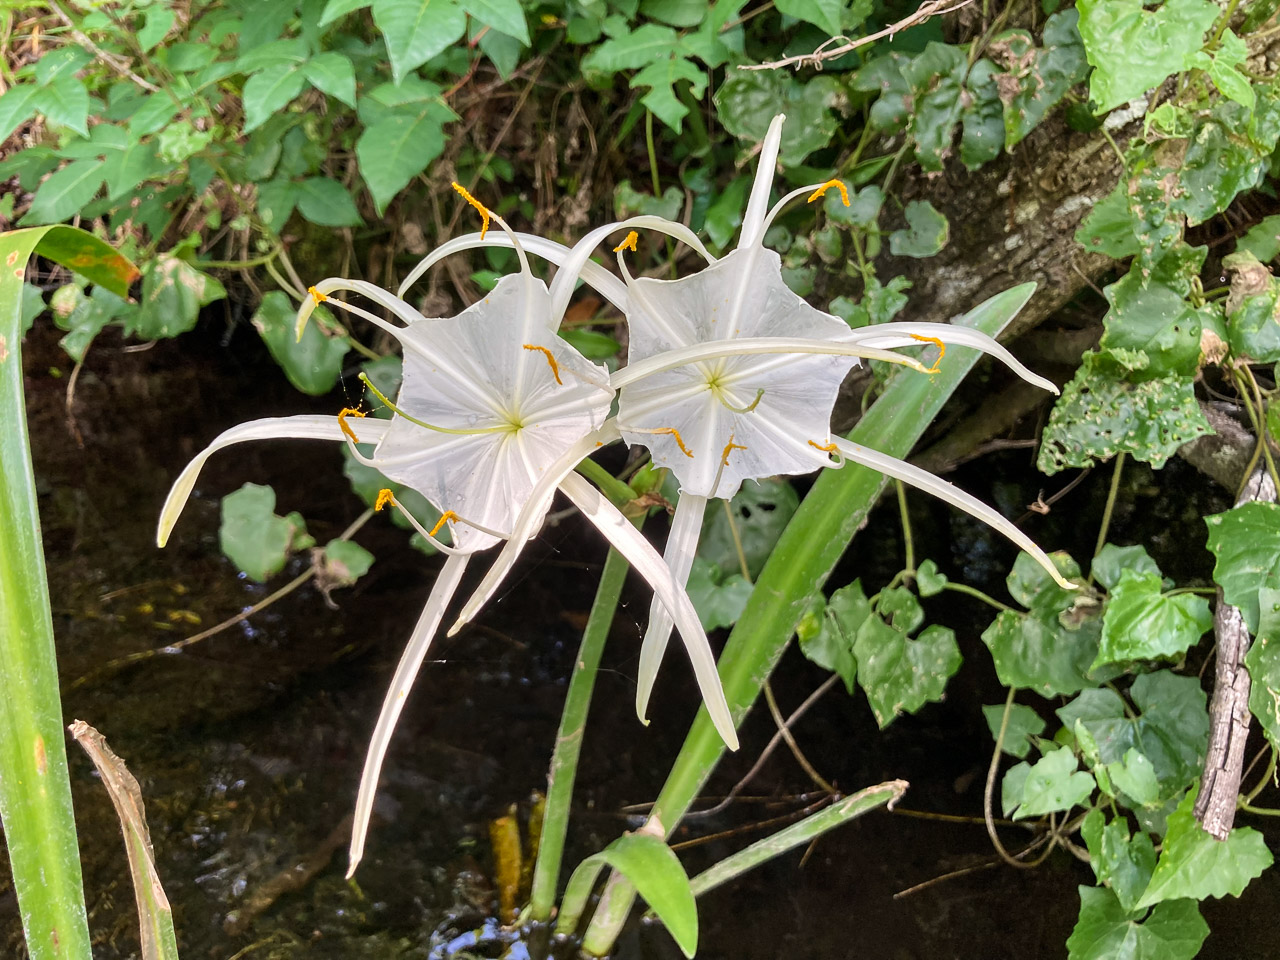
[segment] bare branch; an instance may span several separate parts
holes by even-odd
[[[930,0],[918,8],[915,13],[873,34],[853,40],[843,36],[832,37],[823,43],[811,53],[798,55],[779,60],[756,65],[740,65],[739,70],[769,70],[792,66],[798,70],[807,65],[822,70],[824,61],[837,58],[858,48],[886,37],[890,37],[907,28],[923,22],[932,17],[957,10],[973,2],[973,0]],[[830,45],[843,41],[841,45],[834,47]]]

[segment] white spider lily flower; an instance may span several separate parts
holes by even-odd
[[[999,514],[945,483],[893,459],[896,471],[885,469],[885,459],[864,456],[861,449],[833,447],[829,421],[842,381],[859,358],[886,359],[924,369],[920,364],[886,350],[923,343],[968,345],[995,355],[1028,381],[1055,392],[1054,384],[1030,372],[991,338],[973,330],[942,324],[897,323],[852,330],[840,319],[812,307],[784,284],[779,256],[762,244],[771,221],[785,205],[808,192],[811,201],[836,186],[848,204],[845,187],[836,180],[791,191],[770,209],[768,202],[785,117],[778,115],[770,125],[747,206],[738,247],[696,274],[671,281],[630,277],[620,252],[636,239],[630,235],[617,250],[628,293],[629,364],[610,378],[619,393],[618,421],[624,440],[649,447],[655,464],[672,469],[681,492],[664,554],[676,582],[687,583],[708,498],[732,498],[744,480],[810,472],[829,465],[832,450],[926,489],[980,517],[1034,555],[1058,581],[1065,584],[1048,557]],[[665,608],[654,602],[641,652],[636,706],[642,718],[672,625]]]
[[[305,438],[345,441],[356,458],[425,496],[443,515],[435,530],[418,529],[448,555],[395,672],[373,732],[360,783],[354,817],[348,876],[353,874],[362,856],[381,767],[400,713],[442,617],[462,579],[470,555],[507,538],[523,517],[516,555],[539,525],[552,499],[547,492],[537,493],[539,509],[526,510],[544,475],[571,450],[576,464],[601,444],[594,439],[605,424],[614,394],[604,367],[589,362],[553,331],[550,289],[532,275],[521,241],[495,216],[520,260],[520,273],[503,278],[485,298],[451,319],[427,319],[399,298],[370,283],[332,278],[317,284],[299,312],[298,332],[318,303],[325,302],[363,318],[396,337],[403,349],[403,380],[396,402],[384,399],[393,412],[391,419],[348,420],[360,412],[347,410],[335,417],[305,416],[258,420],[227,430],[189,464],[175,483],[161,512],[157,543],[163,547],[209,455],[231,444],[256,439]],[[738,744],[709,645],[690,601],[646,540],[618,528],[627,525],[620,512],[571,477],[560,486],[653,586],[656,595],[673,610],[718,730],[732,748]],[[357,306],[329,297],[338,290],[358,293],[385,308],[405,325],[399,327]],[[440,544],[432,535],[449,522],[454,546]],[[372,457],[362,454],[356,444],[376,441]],[[470,202],[489,215],[470,195],[460,191]]]

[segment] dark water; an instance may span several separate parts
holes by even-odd
[[[160,869],[175,912],[183,958],[423,958],[445,954],[445,945],[493,912],[487,822],[542,786],[565,683],[604,553],[595,533],[571,521],[544,532],[506,592],[472,630],[438,644],[402,720],[385,770],[379,812],[355,890],[344,883],[345,843],[302,888],[282,895],[249,922],[243,913],[280,872],[309,857],[322,862],[337,823],[351,810],[366,742],[387,681],[440,563],[409,550],[403,534],[376,518],[358,537],[379,559],[356,588],[335,593],[336,612],[308,585],[263,613],[178,655],[156,657],[67,690],[64,710],[99,727],[142,782]],[[322,544],[359,515],[333,446],[316,442],[240,445],[213,458],[167,550],[154,548],[154,522],[168,484],[193,453],[223,428],[253,417],[336,410],[342,398],[311,401],[290,390],[247,329],[222,342],[220,330],[203,328],[188,340],[128,354],[110,336],[92,350],[77,387],[74,424],[64,414],[67,363],[51,333],[39,332],[27,343],[28,399],[62,672],[66,686],[113,658],[171,643],[252,605],[303,567],[300,562],[265,588],[239,579],[217,550],[218,498],[249,481],[274,485],[280,513],[299,509]],[[1062,852],[1031,873],[996,865],[983,826],[877,812],[821,840],[801,867],[798,851],[706,897],[699,906],[703,958],[1061,958],[1078,908],[1075,886],[1093,881],[1088,867]],[[846,791],[900,776],[912,782],[903,809],[977,819],[991,742],[979,706],[1003,699],[978,633],[990,618],[978,603],[929,601],[930,615],[956,628],[966,661],[944,701],[878,731],[862,698],[830,693],[795,729],[813,765]],[[619,809],[654,797],[692,715],[697,691],[676,656],[659,682],[648,729],[638,725],[631,707],[643,590],[628,593],[598,682],[570,835],[570,865],[633,825]],[[1182,579],[1208,576],[1201,514],[1225,506],[1224,498],[1177,460],[1160,474],[1134,467],[1127,476],[1111,539],[1149,542],[1166,572]],[[74,750],[70,758],[97,958],[137,956],[136,921],[118,827],[86,760]],[[1011,551],[962,518],[917,496],[911,499],[918,557],[931,556],[948,572],[998,594]],[[737,829],[739,835],[689,850],[691,872],[757,837],[752,824],[799,808],[789,797],[812,787],[786,750],[776,753],[742,801],[677,838]],[[1280,956],[1267,922],[1280,900],[1275,871],[1252,884],[1242,900],[1211,901],[1203,908],[1213,932],[1201,957],[1223,958]],[[1044,544],[1087,555],[1109,479],[1104,469],[1027,529]],[[1066,482],[1033,477],[1026,452],[989,457],[959,474],[958,482],[989,500],[1022,505]],[[894,512],[882,510],[858,539],[832,582],[887,580],[902,559]],[[774,728],[759,710],[742,730],[743,749],[716,773],[707,791],[721,794],[751,765]],[[791,650],[774,683],[786,713],[825,677]],[[678,956],[662,933],[630,930],[618,953],[635,958]],[[12,891],[0,885],[0,954],[22,955]],[[898,892],[959,869],[972,871],[896,899]]]

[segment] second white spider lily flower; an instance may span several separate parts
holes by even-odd
[[[924,369],[917,361],[887,351],[904,346],[964,344],[997,356],[1027,380],[1056,392],[1051,383],[1027,370],[993,339],[973,330],[945,324],[898,323],[853,330],[840,319],[815,309],[785,286],[779,256],[762,244],[771,221],[786,204],[808,193],[810,201],[837,187],[847,203],[845,187],[836,180],[791,191],[772,207],[767,205],[785,117],[777,116],[770,126],[748,203],[738,247],[696,274],[670,281],[630,277],[620,251],[635,241],[632,235],[619,247],[619,266],[628,288],[629,365],[610,378],[619,392],[618,420],[624,440],[649,447],[655,464],[670,468],[680,483],[680,496],[664,555],[676,581],[687,582],[708,498],[732,498],[744,480],[808,472],[831,465],[830,417],[843,379],[860,358],[884,359]],[[985,520],[1034,555],[1057,580],[1062,580],[1049,558],[1000,515],[949,485],[928,484],[903,463],[898,478],[924,486]],[[637,706],[642,717],[672,626],[664,608],[654,603],[641,653]],[[844,455],[875,466],[852,448]]]

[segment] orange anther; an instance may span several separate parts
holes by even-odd
[[[672,427],[654,429],[653,434],[661,434],[673,436],[681,451],[689,458],[693,458],[694,454],[687,448],[680,434],[676,428]]]
[[[617,246],[613,248],[614,252],[620,252],[624,250],[629,250],[633,252],[637,252],[638,233],[633,230],[628,233],[623,241]]]
[[[833,187],[838,188],[844,207],[850,206],[850,202],[847,187],[839,179],[832,179],[818,187],[809,197],[807,201],[811,203],[815,200],[824,196],[827,190]]]
[[[451,185],[465,200],[479,212],[482,218],[481,239],[483,239],[489,227],[491,216],[490,211],[479,201],[464,187],[455,181]]]
[[[315,286],[308,287],[308,292],[315,302],[317,304],[326,302],[330,299],[325,294],[319,291]]]
[[[721,466],[727,466],[728,459],[731,451],[737,449],[742,450],[746,450],[747,446],[739,445],[733,442],[733,435],[722,451]]]
[[[450,510],[445,512],[429,533],[429,536],[434,537],[445,524],[450,521],[457,521],[461,519],[457,514]]]
[[[563,384],[559,371],[558,364],[550,350],[545,347],[528,344],[522,346],[526,350],[539,352],[543,354],[550,367],[557,384]]]
[[[930,374],[935,374],[939,372],[941,361],[945,355],[946,349],[946,345],[940,340],[936,338],[913,334],[910,334],[911,338],[918,341],[931,343],[938,347],[940,352],[932,367],[925,371]]]
[[[351,442],[356,443],[360,442],[351,428],[345,420],[349,417],[363,418],[367,415],[358,409],[352,408],[344,408],[337,416],[338,423],[341,431]]]
[[[821,445],[811,440],[807,442],[816,449],[825,453],[833,453],[837,452],[837,447],[833,442],[826,445]]]
[[[393,506],[397,506],[392,490],[388,488],[384,488],[379,491],[374,507],[375,511],[381,511],[388,503]]]

